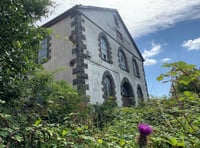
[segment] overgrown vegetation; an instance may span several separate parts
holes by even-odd
[[[69,111],[65,111],[65,106],[61,106],[58,102],[54,102],[55,107],[51,108],[52,106],[47,104],[44,109],[42,105],[36,104],[31,108],[29,107],[25,110],[21,108],[13,108],[12,112],[8,108],[6,112],[5,106],[2,106],[0,122],[1,128],[0,127],[1,147],[19,147],[23,146],[28,147],[100,147],[137,147],[137,137],[139,134],[137,127],[139,123],[145,123],[151,125],[153,128],[153,132],[149,138],[148,147],[162,148],[183,147],[200,148],[200,143],[199,139],[200,131],[200,107],[199,98],[194,95],[194,94],[187,92],[181,98],[175,99],[153,99],[143,107],[117,108],[104,108],[104,105],[98,107],[105,110],[102,110],[90,105],[86,106],[80,111],[75,110]],[[64,110],[59,113],[59,119],[55,114],[62,109]],[[20,102],[22,108],[24,107],[24,103]],[[55,113],[48,110],[54,109],[56,113]],[[77,106],[78,109],[81,106]]]
[[[153,132],[149,138],[148,147],[158,148],[184,147],[199,148],[200,144],[199,138],[200,132],[200,104],[198,94],[192,91],[187,91],[182,92],[177,89],[173,90],[178,94],[176,98],[173,97],[168,99],[152,99],[143,106],[141,107],[120,108],[115,106],[112,101],[107,101],[102,105],[89,105],[82,100],[76,91],[63,82],[54,82],[52,76],[53,75],[40,70],[32,77],[30,86],[29,95],[34,98],[38,98],[33,94],[40,94],[42,102],[35,100],[16,100],[11,104],[1,100],[0,107],[0,146],[3,147],[82,147],[97,147],[101,148],[108,147],[138,147],[137,142],[137,138],[139,134],[137,127],[139,123],[144,123],[148,124],[153,128]],[[177,83],[183,75],[176,71],[173,75],[169,74],[178,67],[181,71],[188,67],[189,65],[183,62],[178,62],[163,65],[171,68],[166,74],[162,74],[158,79],[161,80],[165,77],[169,78],[170,82],[175,75]],[[194,82],[193,79],[193,75],[188,75],[180,82],[185,83],[190,83],[189,78],[194,83],[199,83],[199,78]],[[193,66],[192,71],[200,76],[200,71]]]
[[[39,47],[38,42],[50,32],[45,29],[34,27],[33,22],[42,16],[47,14],[48,7],[51,6],[51,2],[47,0],[42,1],[22,0],[14,0],[10,1],[4,0],[0,0],[0,20],[1,24],[0,29],[0,48],[1,52],[0,57],[0,147],[4,148],[23,147],[28,148],[51,147],[93,148],[118,147],[131,148],[138,147],[137,140],[139,133],[137,128],[139,123],[144,123],[148,124],[153,128],[153,132],[148,138],[148,147],[159,148],[183,147],[200,148],[200,102],[199,100],[200,72],[195,66],[181,62],[172,63],[162,65],[170,70],[168,72],[159,76],[157,80],[171,83],[173,95],[168,99],[164,98],[152,99],[144,105],[136,107],[122,108],[116,107],[116,104],[111,100],[107,100],[103,105],[90,105],[85,102],[85,96],[82,96],[63,81],[54,81],[53,76],[54,73],[48,73],[35,63],[36,54]]]
[[[26,81],[28,80],[28,76],[32,74],[37,66],[35,62],[37,58],[36,59],[37,52],[39,48],[39,42],[50,32],[46,29],[34,26],[35,21],[48,14],[48,7],[52,6],[52,2],[48,0],[41,0],[43,1],[38,0],[32,1],[34,0],[0,0],[0,20],[1,24],[0,29],[0,89],[1,87],[0,94],[0,98],[7,101],[19,99],[26,94]]]

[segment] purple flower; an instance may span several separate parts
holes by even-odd
[[[141,135],[148,136],[150,133],[151,135],[152,129],[149,125],[145,124],[139,124],[138,127],[138,129]]]

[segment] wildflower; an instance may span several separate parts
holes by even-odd
[[[145,124],[139,124],[138,127],[138,129],[140,133],[141,134],[145,136],[148,136],[150,133],[151,135],[152,129],[149,125]]]
[[[140,135],[138,137],[137,142],[138,140],[138,144],[140,148],[143,148],[147,145],[148,141],[147,136],[151,134],[152,133],[152,129],[149,125],[145,124],[140,124],[138,125],[138,129],[140,133]]]

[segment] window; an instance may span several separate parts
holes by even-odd
[[[111,50],[108,40],[106,36],[102,31],[99,35],[98,42],[99,40],[99,50],[100,54],[99,55],[101,59],[107,62],[112,64],[113,63],[112,61]]]
[[[112,96],[111,80],[110,79],[107,75],[107,77],[105,77],[103,81],[104,93],[106,98],[110,98],[108,97]]]
[[[105,38],[101,37],[100,40],[100,44],[101,54],[101,58],[107,61],[108,61],[108,50]]]
[[[114,15],[113,15],[115,24],[119,29],[119,23],[117,17]]]
[[[126,69],[126,65],[125,56],[123,52],[119,51],[119,64],[120,68],[124,69],[125,71]]]
[[[117,30],[116,31],[116,36],[117,40],[122,42],[123,40],[122,34]]]
[[[115,86],[114,81],[111,74],[107,71],[106,72],[105,71],[102,79],[103,91],[103,98],[105,99],[114,98],[115,100]]]
[[[119,48],[118,55],[119,67],[124,70],[127,71],[128,71],[127,62],[127,60],[125,54],[122,49],[123,48]]]
[[[39,49],[38,58],[38,63],[43,63],[45,60],[49,58],[49,37],[45,38],[41,41],[41,48]]]
[[[135,76],[139,78],[140,77],[139,68],[137,62],[135,58],[134,57],[132,61],[133,67],[133,71]]]

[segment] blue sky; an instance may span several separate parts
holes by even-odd
[[[200,55],[200,19],[196,19],[194,20],[187,20],[180,22],[176,23],[172,26],[166,29],[160,30],[140,37],[135,39],[135,41],[140,50],[146,58],[145,67],[146,76],[149,92],[150,95],[157,96],[168,95],[169,88],[171,83],[166,83],[164,84],[156,80],[156,77],[160,75],[161,73],[165,73],[168,69],[161,67],[163,63],[175,62],[180,61],[184,61],[190,64],[194,64],[200,67],[200,59],[199,61]],[[145,51],[148,51],[146,55]]]
[[[144,66],[149,93],[149,94],[155,96],[159,96],[168,95],[170,84],[163,84],[155,79],[162,73],[165,73],[167,69],[161,67],[163,63],[170,62],[184,61],[190,64],[194,64],[200,67],[200,59],[199,61],[200,53],[200,0],[123,0],[77,0],[52,0],[56,3],[56,7],[53,12],[51,16],[45,21],[49,20],[77,4],[96,6],[109,8],[113,8],[118,10],[127,27],[140,50],[145,60]]]

